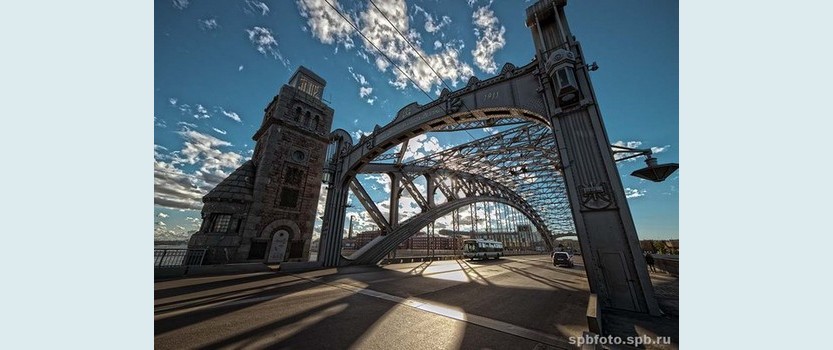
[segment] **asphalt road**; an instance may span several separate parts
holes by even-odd
[[[295,274],[263,273],[180,279],[155,282],[155,348],[161,349],[210,348],[355,349],[536,349],[571,348],[567,337],[578,336],[586,329],[585,310],[590,290],[580,264],[571,269],[553,267],[547,255],[513,257],[484,261],[457,260],[389,265],[384,267],[353,267],[321,270]]]

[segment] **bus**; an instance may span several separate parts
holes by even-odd
[[[498,259],[504,255],[502,242],[492,240],[476,239],[467,239],[463,241],[463,257],[473,260],[476,258],[485,259],[493,258]]]

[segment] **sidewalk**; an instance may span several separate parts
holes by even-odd
[[[650,349],[679,349],[679,277],[661,273],[650,273],[656,297],[663,315],[655,316],[616,310],[605,310],[603,314],[603,330],[605,334],[624,339],[628,337],[670,337],[671,344],[656,344],[644,345],[639,348]],[[622,346],[609,348],[613,349],[633,349],[633,347]]]

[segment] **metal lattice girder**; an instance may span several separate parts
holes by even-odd
[[[397,164],[401,164],[403,160],[404,156],[407,151],[407,147],[410,140],[411,139],[406,139],[405,141],[401,143],[400,148],[398,153],[396,153],[396,162]]]
[[[440,190],[446,198],[447,201],[458,199],[458,197],[456,193],[450,188],[446,184],[444,180],[445,179],[444,177],[440,177],[438,176],[436,180],[437,188],[441,189]]]
[[[525,210],[517,206],[515,202],[508,198],[483,196],[475,196],[461,199],[455,201],[442,204],[426,212],[421,213],[403,222],[389,233],[383,238],[370,242],[361,249],[345,259],[350,264],[374,264],[384,258],[384,256],[397,247],[402,242],[425,226],[443,216],[448,214],[461,207],[464,207],[476,202],[493,202],[506,204],[520,210]],[[543,236],[547,245],[551,248],[551,242],[548,236]]]
[[[522,121],[530,121],[550,126],[549,114],[544,97],[540,92],[541,74],[539,64],[535,61],[518,68],[508,63],[503,66],[500,75],[481,81],[473,76],[464,87],[455,91],[442,90],[439,98],[425,105],[421,105],[415,102],[407,105],[398,111],[392,122],[374,129],[372,133],[361,137],[356,145],[345,153],[340,171],[343,176],[350,177],[361,172],[361,168],[394,147],[413,137],[431,131],[441,131],[458,130],[475,127],[484,127],[516,124]]]
[[[354,178],[350,183],[350,188],[356,196],[361,204],[365,207],[371,218],[375,222],[379,228],[385,232],[390,232],[391,226],[385,218],[372,199],[357,179]]]
[[[518,117],[518,118],[489,119],[485,120],[477,120],[444,126],[434,131],[442,132],[478,129],[482,129],[488,127],[506,126],[527,123],[528,119]]]
[[[413,178],[415,178],[420,175],[411,176],[407,174],[403,174],[401,178],[401,182],[412,197],[420,207],[424,211],[429,208],[428,202],[413,182]]]
[[[556,146],[551,132],[547,126],[535,123],[527,123],[518,127],[451,148],[422,158],[403,163],[403,169],[411,166],[430,169],[434,171],[442,170],[474,174],[501,184],[523,198],[540,216],[552,233],[575,232],[572,216],[566,194],[566,187],[561,170],[562,164],[555,150]],[[478,184],[469,182],[458,182],[459,188],[468,196],[485,193],[486,189]],[[448,190],[438,186],[448,199]]]
[[[434,169],[413,165],[400,166],[392,164],[380,163],[370,163],[364,169],[364,173],[389,173],[394,171],[405,174],[431,174],[435,177],[446,177],[452,180],[458,187],[463,188],[466,193],[464,198],[448,199],[447,203],[456,202],[462,199],[479,198],[500,198],[509,202],[527,216],[536,227],[544,239],[548,241],[551,232],[543,218],[536,209],[536,207],[532,205],[524,198],[500,183],[476,174],[468,173],[464,171],[453,171],[445,169]],[[422,212],[432,216],[436,208],[430,208]],[[421,214],[404,221],[398,225],[402,225],[411,220],[425,216]],[[414,230],[411,234],[418,232]]]

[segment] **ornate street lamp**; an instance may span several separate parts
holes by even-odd
[[[616,162],[640,156],[647,156],[645,161],[647,167],[633,171],[630,175],[655,182],[662,182],[677,170],[679,167],[679,163],[670,163],[658,164],[657,159],[652,156],[652,151],[649,149],[638,149],[615,145],[611,145],[614,154],[628,153],[629,155],[622,157],[616,158]]]
[[[662,182],[679,168],[678,163],[671,163],[657,164],[657,159],[653,157],[648,153],[645,162],[647,167],[634,171],[630,175],[655,182]]]

